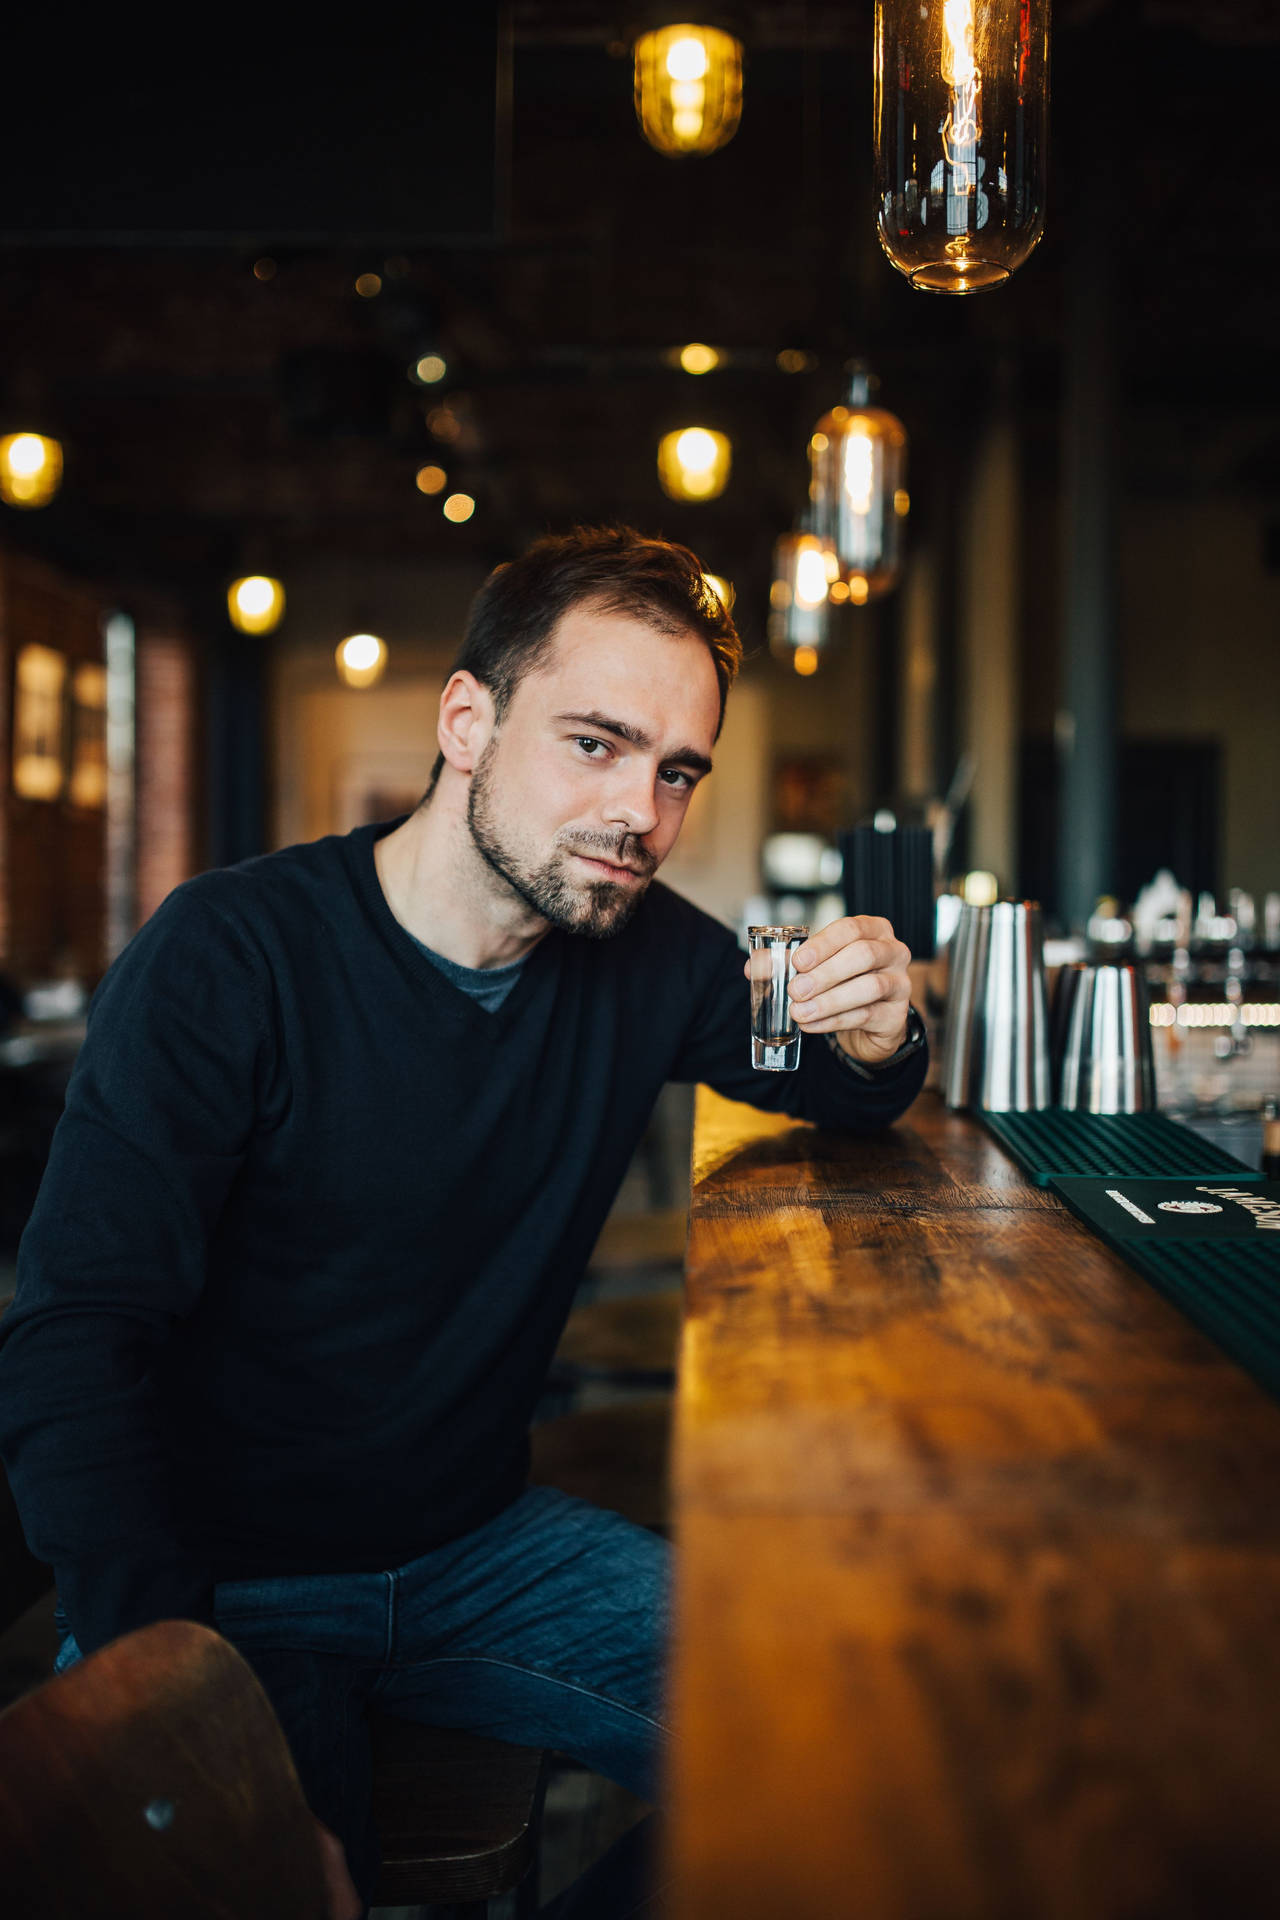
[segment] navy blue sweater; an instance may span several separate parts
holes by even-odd
[[[732,1096],[843,1128],[876,1128],[901,1113],[921,1086],[923,1057],[866,1079],[809,1039],[797,1074],[759,1074],[749,1067],[747,987],[732,934],[658,883],[622,934],[598,942],[552,932],[533,950],[504,1006],[487,1013],[436,968],[390,914],[373,863],[378,827],[325,839],[201,876],[171,894],[100,984],[36,1207],[21,1246],[17,1299],[0,1326],[0,1443],[32,1551],[54,1565],[63,1605],[84,1650],[161,1616],[211,1618],[214,1581],[263,1573],[384,1569],[487,1521],[524,1487],[529,1418],[582,1271],[664,1080],[705,1081]]]

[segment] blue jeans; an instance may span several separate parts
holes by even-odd
[[[224,1581],[215,1588],[215,1622],[255,1669],[286,1734],[312,1810],[343,1840],[353,1879],[367,1903],[380,1864],[370,1816],[370,1764],[366,1708],[565,1753],[650,1801],[658,1796],[664,1726],[662,1690],[669,1593],[669,1549],[662,1539],[621,1518],[552,1489],[533,1487],[484,1527],[397,1568],[377,1573],[294,1575]],[[658,1913],[658,1895],[648,1904],[645,1836],[635,1834],[548,1910],[555,1920]],[[55,1665],[60,1671],[80,1656],[74,1638],[65,1631]]]

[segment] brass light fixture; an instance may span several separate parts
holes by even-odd
[[[8,505],[24,509],[37,509],[47,506],[57,494],[61,483],[63,467],[63,451],[59,440],[31,431],[19,431],[0,437],[0,498]]]
[[[685,23],[665,26],[640,34],[635,43],[635,109],[644,137],[658,152],[674,157],[708,154],[726,145],[739,127],[742,100],[742,44],[734,36],[716,27]]]
[[[278,579],[261,575],[249,575],[233,580],[227,592],[228,613],[231,623],[238,631],[253,635],[264,635],[274,631],[282,619],[285,607],[285,596],[282,584]]]
[[[730,474],[732,451],[730,439],[719,431],[699,426],[691,426],[667,433],[660,441],[658,451],[658,475],[663,491],[672,499],[686,501],[707,501],[718,497],[724,490]]]
[[[875,11],[875,168],[879,239],[891,262],[920,290],[962,295],[1003,284],[1031,253],[1043,232],[1047,143],[1049,0],[877,0]]]
[[[903,527],[909,503],[905,485],[907,433],[895,415],[870,403],[871,376],[863,363],[854,363],[845,403],[831,409],[817,424],[809,444],[811,468],[810,496],[813,531],[820,543],[835,554],[839,578],[848,586],[848,600],[857,606],[884,595],[898,583],[903,559]]]

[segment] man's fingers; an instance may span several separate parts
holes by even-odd
[[[792,988],[792,998],[802,1002],[825,992],[847,980],[875,973],[905,970],[910,953],[904,944],[891,937],[870,939],[860,938],[840,948],[832,956],[795,978]]]
[[[831,923],[816,934],[811,934],[796,950],[793,963],[798,971],[803,973],[814,969],[845,947],[859,940],[894,940],[892,925],[881,917],[861,915],[845,917]]]
[[[884,1007],[893,1019],[900,1021],[902,1008],[909,998],[909,982],[903,972],[868,972],[841,983],[816,997],[793,1002],[794,1018],[807,1029],[817,1027],[824,1021],[857,1012],[868,1017],[877,1007]]]

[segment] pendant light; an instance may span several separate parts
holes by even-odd
[[[834,549],[822,542],[811,529],[811,517],[806,515],[799,528],[781,536],[775,544],[767,633],[773,650],[784,656],[792,649],[822,650],[828,640],[830,627],[830,586],[838,577],[838,562]]]
[[[719,496],[727,484],[731,468],[732,444],[723,432],[700,426],[690,426],[667,433],[660,440],[657,459],[659,482],[669,498],[686,501],[708,501]]]
[[[19,431],[4,435],[0,440],[0,498],[8,505],[23,509],[37,509],[47,506],[57,494],[61,483],[63,467],[63,449],[58,439],[32,431]]]
[[[285,594],[281,581],[269,576],[253,574],[238,578],[231,583],[227,592],[228,615],[232,625],[240,632],[252,635],[264,635],[274,631],[282,619],[285,607]]]
[[[387,664],[388,650],[385,641],[379,636],[366,632],[359,632],[344,637],[335,651],[335,662],[339,676],[347,686],[356,689],[366,689],[372,686],[381,678]]]
[[[881,596],[896,586],[902,566],[903,527],[909,504],[905,486],[907,433],[895,415],[870,403],[872,379],[864,363],[854,362],[845,401],[820,419],[810,439],[812,530],[821,544],[834,552],[840,578],[848,585],[848,599],[856,606]]]
[[[635,42],[635,109],[644,138],[658,151],[672,157],[709,154],[724,146],[736,132],[742,111],[742,44],[734,36],[717,27],[685,23],[665,25],[641,34]]]
[[[1043,232],[1047,143],[1049,0],[877,0],[875,11],[875,166],[879,237],[890,260],[920,290],[962,295],[1003,284],[1031,253]]]

